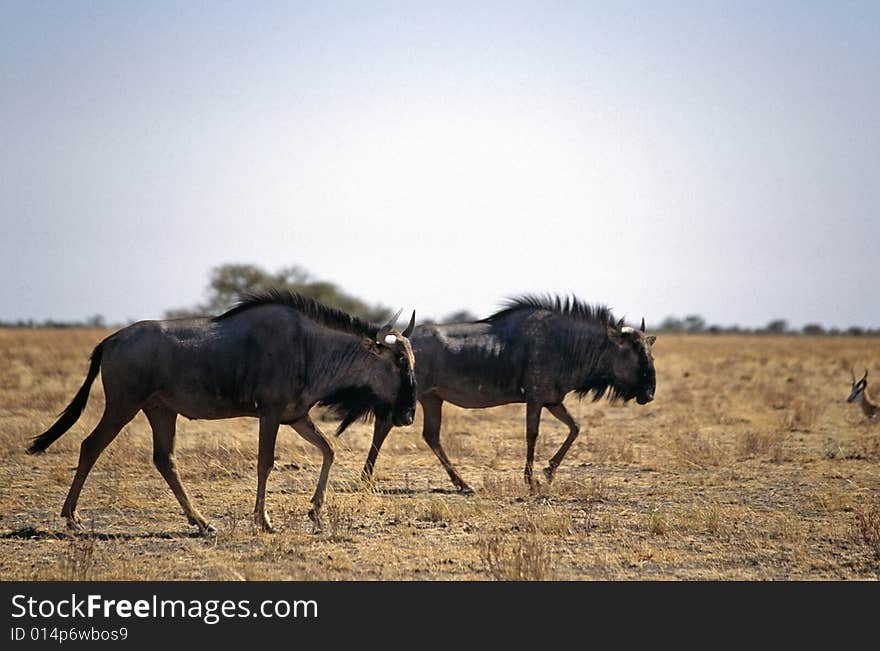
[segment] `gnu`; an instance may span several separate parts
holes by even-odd
[[[339,433],[360,417],[371,415],[396,425],[412,424],[416,401],[413,351],[408,340],[414,325],[415,313],[403,333],[393,329],[397,315],[382,328],[294,293],[271,291],[246,297],[237,306],[218,317],[139,322],[110,335],[95,347],[84,384],[50,430],[36,437],[28,449],[31,454],[43,451],[76,423],[86,404],[91,385],[100,370],[106,398],[105,410],[98,425],[81,443],[78,467],[61,513],[70,528],[82,528],[77,513],[77,500],[89,472],[103,450],[141,409],[152,427],[155,465],[177,498],[190,524],[205,532],[214,529],[192,504],[179,478],[173,457],[177,414],[193,419],[220,419],[249,416],[259,418],[259,435],[255,523],[264,530],[273,529],[265,508],[266,481],[272,467],[278,425],[287,424],[321,451],[323,462],[309,515],[320,528],[320,514],[334,453],[332,445],[308,415],[314,405],[332,407],[342,417]]]
[[[634,400],[643,405],[654,399],[655,375],[652,353],[655,336],[645,334],[644,318],[639,331],[616,320],[605,306],[590,306],[575,298],[523,296],[512,300],[501,310],[486,319],[471,323],[418,326],[411,339],[416,359],[418,397],[424,416],[423,437],[443,465],[456,488],[468,494],[473,490],[460,476],[440,445],[442,407],[445,400],[463,408],[485,408],[511,403],[526,403],[526,458],[524,476],[526,483],[534,487],[533,462],[541,412],[544,407],[569,428],[569,434],[544,471],[547,480],[552,481],[555,472],[579,433],[579,427],[563,404],[564,396],[573,391],[581,398],[591,393],[594,401],[606,395],[613,400]],[[363,481],[371,482],[375,463],[380,449],[393,424],[388,418],[380,418],[375,421],[373,440],[362,474]]]

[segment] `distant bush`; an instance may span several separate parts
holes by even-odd
[[[789,332],[788,322],[784,319],[776,319],[768,323],[763,330],[764,333],[771,334],[784,334]]]
[[[304,270],[296,266],[284,268],[274,273],[270,273],[255,265],[249,264],[224,264],[213,269],[210,274],[206,302],[193,308],[174,309],[166,311],[165,318],[176,318],[205,315],[220,314],[235,305],[243,293],[273,289],[290,290],[374,322],[383,322],[391,316],[391,310],[383,306],[370,306],[361,300],[346,293],[333,283],[314,279]]]
[[[715,334],[794,334],[799,333],[804,335],[855,336],[880,336],[880,328],[868,328],[857,326],[853,326],[843,329],[836,327],[824,328],[821,324],[813,323],[806,324],[798,331],[790,328],[787,320],[783,319],[771,320],[765,327],[752,329],[735,325],[728,326],[710,325],[701,317],[693,314],[683,318],[669,315],[655,328],[648,329],[671,333],[683,333],[694,334],[698,333]]]
[[[477,321],[478,317],[468,310],[459,310],[449,314],[441,320],[441,323],[447,324],[448,323],[460,323]]]

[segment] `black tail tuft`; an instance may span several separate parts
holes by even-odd
[[[34,438],[31,444],[27,449],[28,454],[42,453],[55,441],[68,431],[81,415],[87,402],[91,386],[100,369],[102,353],[104,342],[100,342],[93,350],[89,369],[83,384],[77,393],[55,423],[45,432]]]

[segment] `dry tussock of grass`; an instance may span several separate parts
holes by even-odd
[[[857,508],[855,526],[857,534],[857,538],[872,552],[876,560],[880,562],[880,500],[875,499],[868,504]]]
[[[684,464],[701,469],[708,467],[717,467],[727,462],[729,456],[727,450],[715,437],[697,432],[688,432],[690,433],[675,435],[672,440],[672,449],[677,459]]]
[[[531,535],[518,538],[494,536],[483,539],[480,546],[481,556],[485,569],[494,580],[503,581],[542,581],[553,580],[553,567],[551,557],[538,536]]]
[[[633,444],[622,435],[608,434],[601,432],[591,433],[588,437],[587,448],[597,463],[623,463],[628,464],[638,461],[638,454]]]
[[[525,511],[514,526],[514,530],[534,534],[541,534],[547,536],[567,536],[574,533],[571,513],[551,507],[546,507],[537,510]]]
[[[739,437],[739,446],[741,458],[750,458],[767,455],[774,462],[779,463],[784,460],[783,445],[787,436],[786,432],[776,431],[758,431],[750,430],[742,433]]]
[[[441,495],[432,495],[425,506],[423,513],[416,519],[425,522],[451,524],[449,523],[462,523],[481,515],[483,508],[483,503],[479,497],[471,498],[464,498],[460,496],[455,496],[448,498]]]
[[[483,476],[483,485],[479,493],[486,497],[497,499],[514,499],[523,497],[527,494],[528,488],[523,481],[522,474],[502,473],[486,471]]]

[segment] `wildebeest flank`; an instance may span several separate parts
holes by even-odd
[[[407,338],[413,330],[415,314],[403,333],[393,329],[393,321],[380,327],[292,292],[272,291],[246,296],[240,304],[218,317],[138,322],[111,335],[95,346],[86,379],[76,396],[51,428],[33,440],[28,453],[42,452],[72,426],[84,409],[92,383],[100,370],[106,398],[105,410],[98,425],[82,442],[77,470],[61,512],[71,528],[81,528],[76,507],[86,477],[102,451],[141,409],[146,415],[153,431],[154,463],[174,493],[188,519],[203,532],[213,528],[192,504],[179,478],[173,457],[177,414],[193,419],[218,419],[247,416],[259,418],[258,477],[254,518],[265,531],[272,528],[265,509],[266,482],[272,466],[278,426],[286,423],[322,452],[323,462],[309,515],[318,526],[327,480],[334,456],[333,446],[308,415],[315,404],[331,407],[342,417],[339,433],[355,420],[372,412],[377,418],[402,426],[412,423],[416,402],[413,352]]]
[[[526,296],[511,299],[504,309],[481,321],[455,324],[417,326],[411,340],[416,359],[418,399],[424,409],[423,437],[443,465],[457,489],[463,492],[472,492],[448,458],[440,443],[442,407],[445,400],[463,408],[482,408],[521,402],[526,403],[526,446],[525,481],[533,486],[532,468],[541,412],[544,407],[569,428],[569,434],[544,471],[549,482],[579,433],[579,427],[563,404],[564,397],[572,390],[581,397],[591,393],[595,401],[606,395],[613,400],[636,400],[640,405],[654,400],[655,374],[652,352],[655,336],[645,334],[644,319],[639,330],[623,325],[623,320],[617,321],[607,307],[589,305],[575,298]],[[393,424],[387,419],[377,419],[362,478],[370,482],[379,451]]]

